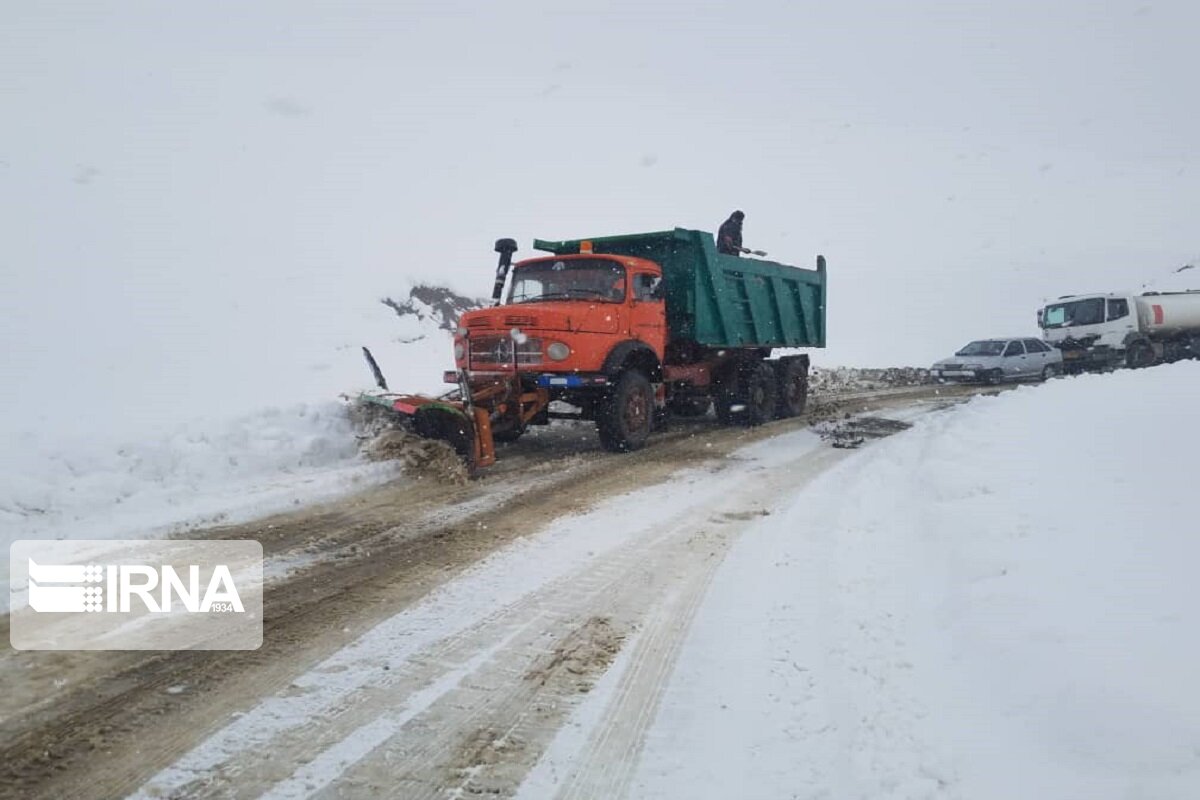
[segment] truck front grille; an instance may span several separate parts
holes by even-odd
[[[518,344],[509,336],[482,336],[470,338],[470,367],[480,369],[506,367],[511,368],[515,362],[518,367],[531,366],[542,364],[542,340],[530,337]]]

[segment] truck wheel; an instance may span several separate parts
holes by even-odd
[[[786,418],[800,416],[806,408],[808,392],[808,379],[807,370],[802,362],[798,360],[788,360],[783,362],[779,370],[778,379],[778,395],[776,411],[776,418]]]
[[[1153,348],[1148,342],[1142,341],[1131,344],[1128,348],[1126,354],[1126,360],[1127,366],[1134,369],[1148,367],[1154,364],[1156,359],[1155,353]]]
[[[715,381],[713,393],[713,406],[718,422],[722,425],[728,426],[734,424],[738,413],[733,410],[735,406],[743,405],[744,401],[741,395],[741,388],[743,381],[740,369],[735,366],[731,368],[726,368]]]
[[[622,373],[610,390],[608,396],[596,407],[596,422],[599,438],[605,449],[615,452],[625,452],[637,450],[643,447],[651,431],[654,417],[654,393],[648,378],[638,370],[631,369]]]
[[[747,425],[752,426],[760,425],[774,418],[777,406],[778,394],[777,378],[773,366],[765,362],[759,362],[749,368],[746,383],[747,389],[745,402],[746,408],[745,417]]]

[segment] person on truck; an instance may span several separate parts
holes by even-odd
[[[719,228],[717,239],[717,249],[719,253],[738,256],[742,253],[742,226],[745,214],[740,210],[735,210],[725,222]]]

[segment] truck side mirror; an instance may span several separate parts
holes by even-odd
[[[648,273],[638,273],[633,276],[633,302],[661,301],[665,296],[665,288],[661,277],[652,275]]]

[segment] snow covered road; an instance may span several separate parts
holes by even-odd
[[[372,488],[351,497],[236,526],[203,531],[208,538],[254,538],[262,543],[273,577],[266,592],[263,649],[249,652],[54,654],[10,651],[0,657],[0,796],[59,797],[124,796],[158,775],[170,783],[197,764],[188,753],[212,736],[215,742],[249,729],[249,742],[261,741],[255,708],[276,698],[309,693],[314,720],[349,697],[361,702],[362,675],[397,677],[387,701],[393,714],[367,728],[378,737],[397,724],[398,698],[444,679],[414,667],[463,636],[457,653],[484,672],[491,667],[473,660],[497,642],[487,638],[522,616],[530,597],[543,605],[589,584],[588,575],[610,574],[602,589],[588,590],[568,603],[576,617],[527,620],[536,637],[512,642],[542,653],[532,672],[547,672],[546,693],[582,680],[566,694],[574,700],[634,634],[644,597],[630,589],[631,574],[666,557],[660,550],[680,544],[671,539],[647,551],[659,527],[677,537],[708,511],[723,540],[762,510],[742,507],[764,470],[734,452],[770,439],[796,435],[813,445],[802,419],[751,430],[723,429],[703,421],[681,423],[641,452],[618,457],[598,452],[593,431],[567,425],[524,438],[482,479],[463,486],[426,480],[406,480]],[[302,713],[300,726],[267,729],[263,741],[285,753],[288,736],[309,738],[304,747],[336,744],[312,734],[313,726]],[[909,396],[855,399],[854,410],[942,403],[927,389]],[[501,587],[469,582],[496,557],[510,570]],[[301,677],[324,664],[346,672],[343,696],[319,673],[307,685]],[[504,614],[505,602],[514,604],[505,622],[488,622],[483,640],[469,631],[491,614]],[[666,568],[650,574],[648,591],[663,592],[675,573]],[[818,417],[843,414],[846,403],[826,400],[812,409]],[[390,653],[387,664],[359,664],[354,653]],[[353,643],[384,635],[389,625],[396,637],[359,651]],[[441,605],[444,591],[470,600],[465,608]],[[360,718],[350,715],[345,732],[356,747],[367,741],[352,735]],[[785,448],[778,457],[806,459],[818,453]],[[206,747],[215,767],[224,757],[221,747]],[[450,725],[445,735],[460,738],[475,733]],[[609,607],[615,602],[634,603],[628,614]],[[241,779],[232,780],[223,791],[241,792]],[[539,548],[559,541],[553,559]],[[714,565],[716,550],[697,552]],[[295,764],[274,782],[294,777]],[[249,721],[224,730],[243,715]],[[624,497],[639,491],[645,502]],[[280,758],[276,772],[291,762]]]
[[[393,792],[402,797],[439,797],[454,784],[467,793],[510,793],[561,724],[564,713],[630,636],[641,666],[662,680],[668,672],[690,614],[736,530],[763,514],[783,494],[842,456],[805,431],[739,451],[719,470],[702,469],[678,474],[668,495],[656,486],[610,500],[583,516],[565,518],[537,536],[498,554],[417,606],[391,618],[292,683],[291,690],[248,711],[149,782],[139,797],[176,793],[220,796],[241,792],[272,797],[308,796],[328,786],[334,794]],[[657,696],[651,684],[625,703],[625,710],[645,709]],[[583,796],[613,796],[620,783],[605,763],[603,788]],[[640,730],[624,735],[620,748],[637,747]]]
[[[1200,364],[1063,380],[955,405],[916,396],[879,399],[889,419],[913,422],[913,428],[853,450],[837,449],[797,422],[746,432],[687,427],[628,457],[556,455],[554,440],[521,442],[485,481],[458,488],[406,484],[229,534],[263,537],[269,555],[314,554],[268,593],[264,649],[250,654],[90,655],[84,661],[20,653],[0,665],[13,722],[0,743],[12,796],[265,797],[778,798],[1195,797],[1200,785],[1200,696],[1190,685],[1200,663],[1200,593],[1191,579],[1198,509],[1188,466],[1199,442],[1185,402],[1200,385]],[[866,419],[852,429],[888,433],[905,427]],[[42,705],[19,709],[11,698],[45,694]]]

